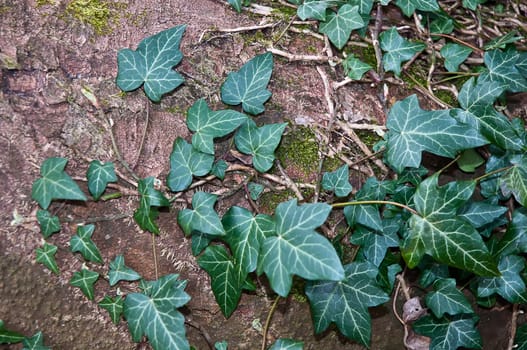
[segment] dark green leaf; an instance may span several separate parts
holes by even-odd
[[[190,235],[195,231],[210,235],[219,236],[225,235],[225,231],[218,215],[214,209],[214,205],[217,199],[216,195],[203,192],[197,192],[193,196],[192,203],[193,210],[188,209],[184,209],[178,213],[178,222],[184,232],[188,236]]]
[[[345,207],[343,211],[347,222],[349,226],[353,228],[356,224],[360,224],[372,229],[376,231],[381,231],[382,229],[381,217],[378,209],[376,205],[366,205],[358,204],[356,205],[350,205]]]
[[[463,0],[462,3],[463,7],[470,9],[474,11],[475,11],[478,5],[486,2],[488,0]]]
[[[352,191],[352,187],[349,181],[349,167],[345,164],[338,169],[332,172],[327,172],[323,174],[323,178],[321,184],[324,189],[334,191],[337,197],[344,197],[348,195]]]
[[[441,9],[437,3],[437,0],[396,0],[396,4],[403,12],[408,17],[412,16],[415,10],[419,10],[424,11],[435,12]]]
[[[114,298],[106,296],[97,304],[102,308],[108,311],[111,319],[114,324],[118,324],[124,308],[124,300],[120,295]]]
[[[479,297],[488,297],[495,293],[498,294],[511,303],[527,303],[527,293],[526,286],[520,274],[520,272],[525,268],[525,261],[523,257],[511,255],[501,257],[498,267],[502,276],[491,278],[480,278],[477,291]]]
[[[349,54],[342,62],[342,64],[345,72],[348,77],[353,80],[358,80],[362,79],[363,75],[367,72],[373,68],[368,64],[363,62],[352,54]]]
[[[302,350],[303,348],[303,342],[299,341],[296,341],[292,339],[277,339],[268,350]]]
[[[517,61],[520,59],[520,54],[514,50],[510,50],[502,51],[498,49],[485,52],[484,57],[484,61],[487,68],[478,78],[478,83],[483,83],[496,82],[500,83],[503,88],[512,92],[519,92],[527,90],[527,79],[520,74],[520,72],[516,66]]]
[[[70,280],[70,284],[75,287],[78,287],[88,299],[93,300],[94,296],[94,285],[99,277],[99,273],[82,268],[80,272],[75,272]]]
[[[241,12],[242,8],[242,0],[227,0],[230,5],[239,13]]]
[[[512,347],[516,350],[527,350],[527,324],[523,324],[517,329],[515,338],[514,343],[514,347]]]
[[[110,264],[110,270],[108,274],[109,280],[110,285],[112,286],[122,280],[128,281],[132,281],[139,280],[141,277],[137,272],[130,268],[125,265],[124,257],[122,255],[118,255]]]
[[[527,157],[522,156],[512,160],[514,166],[506,171],[501,177],[501,181],[502,191],[512,193],[517,202],[521,204],[523,207],[527,207]]]
[[[431,315],[426,315],[416,321],[413,325],[413,329],[418,333],[427,336],[431,338],[430,350],[458,349],[460,347],[475,349],[482,349],[480,334],[475,326],[476,321],[471,315],[464,315],[449,319],[444,318],[438,319]]]
[[[518,30],[512,30],[512,31],[504,35],[494,38],[484,45],[483,48],[485,51],[496,49],[505,49],[506,45],[509,44],[516,42],[524,38],[520,35],[519,34]]]
[[[160,212],[155,208],[141,205],[133,214],[134,219],[141,229],[155,234],[159,234],[159,228],[156,221]]]
[[[391,220],[385,219],[382,223],[381,230],[374,232],[363,227],[359,227],[355,229],[350,239],[350,243],[361,246],[360,253],[368,261],[378,267],[382,262],[388,249],[391,247],[399,247],[399,238],[397,234],[401,224],[396,220],[392,219]]]
[[[302,5],[298,6],[297,13],[298,17],[303,20],[310,19],[314,19],[322,21],[326,21],[326,10],[330,7],[334,6],[342,2],[339,1],[329,0],[305,0]]]
[[[5,329],[4,323],[3,320],[0,320],[0,344],[10,344],[17,343],[21,342],[24,338],[22,334],[12,331]]]
[[[259,199],[264,190],[265,189],[263,185],[257,183],[251,182],[250,181],[247,185],[248,189],[251,199],[255,201]]]
[[[51,350],[51,348],[45,346],[44,343],[44,337],[43,333],[40,331],[36,333],[36,334],[29,338],[26,338],[22,341],[23,345],[23,349],[21,350]]]
[[[445,60],[445,68],[450,72],[456,72],[460,64],[464,62],[472,52],[471,48],[461,45],[453,43],[448,43],[442,47],[440,51],[441,55]]]
[[[217,177],[221,180],[223,180],[225,176],[225,173],[228,168],[228,163],[223,160],[219,159],[221,160],[216,161],[213,166],[211,170],[211,174],[215,175]]]
[[[410,60],[414,55],[423,50],[426,46],[425,44],[417,42],[411,42],[401,37],[394,26],[390,30],[382,32],[380,35],[380,46],[385,53],[383,57],[383,64],[385,71],[393,71],[398,77],[401,72],[401,63]]]
[[[142,40],[135,51],[128,49],[123,49],[118,52],[118,66],[117,85],[124,91],[132,91],[144,84],[144,90],[149,99],[155,102],[160,101],[162,95],[171,91],[178,87],[184,80],[182,76],[172,69],[181,61],[183,56],[179,48],[182,36],[186,28],[186,25],[180,25],[156,34]]]
[[[527,252],[527,209],[523,208],[518,208],[512,212],[512,220],[505,234],[499,242],[494,254],[496,256],[504,256],[512,254],[525,253]]]
[[[360,28],[365,25],[359,12],[359,7],[346,4],[339,8],[338,12],[329,11],[324,22],[320,22],[319,32],[326,34],[331,42],[339,49],[342,49],[346,44],[351,34],[352,30]]]
[[[348,0],[347,3],[353,6],[358,6],[359,8],[359,12],[360,14],[369,15],[373,7],[374,0]]]
[[[467,220],[470,224],[476,228],[480,228],[496,220],[501,216],[508,210],[506,207],[495,205],[489,203],[483,202],[470,202],[462,208],[459,214],[462,217]]]
[[[104,192],[106,188],[108,183],[117,181],[117,177],[115,173],[114,166],[112,162],[103,163],[97,160],[93,160],[90,164],[87,173],[88,184],[88,188],[94,199],[97,201]]]
[[[457,164],[462,171],[469,173],[474,173],[477,168],[485,163],[485,159],[474,149],[467,149],[462,152],[458,160],[457,159]]]
[[[44,242],[43,248],[36,248],[36,261],[46,266],[50,270],[54,273],[58,275],[59,274],[59,270],[55,259],[55,255],[57,251],[57,246]]]
[[[98,263],[103,264],[103,261],[100,252],[95,244],[91,239],[91,237],[94,231],[95,227],[92,223],[88,225],[81,225],[77,227],[77,234],[73,236],[70,240],[70,248],[72,252],[80,252],[85,259],[91,261]]]
[[[46,210],[40,210],[39,208],[36,215],[42,234],[46,239],[53,234],[60,231],[61,227],[58,216],[53,216]]]
[[[441,317],[446,313],[450,315],[454,315],[464,313],[474,313],[468,301],[462,292],[456,288],[456,280],[451,278],[446,279],[439,279],[435,281],[433,286],[434,290],[433,292],[429,292],[426,296],[426,304],[432,311],[437,318]]]
[[[194,256],[198,256],[210,243],[213,240],[214,236],[213,236],[196,231],[192,233],[191,240],[191,247],[192,253]]]
[[[52,200],[58,199],[71,200],[79,200],[86,201],[87,199],[76,183],[63,171],[67,163],[67,159],[63,158],[47,158],[42,164],[40,169],[41,177],[34,181],[32,188],[32,198],[38,202],[40,206],[44,209],[48,208]]]
[[[454,21],[452,18],[444,17],[440,17],[433,20],[430,24],[430,33],[433,34],[449,34],[453,32],[454,28]],[[438,36],[433,36],[434,39]]]
[[[141,197],[141,200],[146,201],[145,206],[167,207],[170,206],[170,203],[160,190],[155,189],[155,185],[156,179],[153,177],[148,177],[144,179],[140,179],[138,183],[138,191]]]

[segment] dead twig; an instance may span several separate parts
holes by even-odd
[[[512,312],[510,330],[509,341],[508,345],[507,350],[512,350],[515,348],[515,344],[514,344],[517,326],[517,321],[519,310],[518,304],[514,304]]]
[[[198,40],[198,43],[201,43],[205,34],[210,32],[231,33],[237,33],[241,32],[254,31],[268,28],[272,28],[282,23],[283,22],[279,21],[277,22],[269,23],[260,25],[248,26],[245,27],[227,28],[207,29],[202,32]]]
[[[323,62],[327,62],[332,61],[338,64],[341,60],[337,57],[331,58],[327,56],[317,55],[304,55],[292,54],[278,49],[272,48],[268,48],[267,51],[279,56],[287,58],[290,62],[297,61],[306,61]]]

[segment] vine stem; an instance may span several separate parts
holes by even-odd
[[[506,171],[514,167],[515,166],[509,166],[501,168],[492,171],[488,173],[474,179],[475,182],[479,182],[483,180],[488,177],[490,177],[498,173]]]
[[[156,250],[155,243],[155,236],[152,232],[152,247],[154,263],[155,277],[156,281],[158,278],[158,266]]]
[[[365,200],[363,201],[344,202],[331,204],[332,208],[338,208],[355,205],[366,205],[379,204],[392,205],[405,209],[411,213],[418,216],[421,216],[417,211],[407,205],[392,201],[376,200]]]
[[[513,307],[511,321],[510,334],[509,339],[509,343],[507,349],[510,350],[514,349],[515,347],[514,345],[517,326],[517,319],[519,311],[518,310],[518,304],[514,304]]]
[[[269,311],[269,313],[266,320],[263,331],[263,336],[261,350],[265,350],[267,338],[267,335],[271,320],[275,310],[281,297],[278,295],[275,299]]]

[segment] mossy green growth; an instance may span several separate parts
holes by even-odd
[[[37,7],[39,7],[49,5],[55,5],[55,1],[53,0],[37,0],[36,3]]]
[[[367,47],[359,46],[353,46],[353,50],[346,50],[346,54],[348,55],[352,54],[358,57],[359,59],[368,64],[372,67],[376,67],[377,66],[377,62],[373,45],[368,45]]]
[[[295,197],[293,191],[289,190],[284,191],[276,192],[275,191],[263,193],[258,201],[263,213],[273,214],[276,208],[280,203],[285,202]]]
[[[381,137],[374,132],[373,132],[369,130],[356,130],[357,135],[368,148],[372,149],[375,144],[381,140],[382,140],[382,137]]]
[[[68,4],[66,8],[66,12],[78,20],[91,26],[97,35],[102,35],[111,31],[111,19],[118,15],[113,10],[113,3],[111,8],[107,2],[101,0],[74,0]]]
[[[304,126],[297,126],[290,132],[283,136],[281,143],[276,152],[276,157],[288,173],[292,179],[306,182],[310,182],[316,179],[316,175],[318,171],[319,161],[319,146],[315,134],[312,129]]]

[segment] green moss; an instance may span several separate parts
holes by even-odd
[[[279,192],[269,192],[263,193],[258,202],[260,204],[262,211],[269,214],[273,214],[277,206],[281,203],[289,200],[295,197],[294,193],[290,190],[287,190]]]
[[[287,171],[289,175],[292,179],[308,182],[312,181],[317,174],[319,162],[319,147],[314,132],[308,127],[301,126],[294,129],[294,130],[283,136],[282,141],[276,152],[276,157]]]
[[[66,12],[78,20],[93,27],[97,35],[102,35],[111,32],[111,25],[112,21],[117,21],[118,13],[117,9],[123,9],[123,3],[112,4],[110,5],[103,0],[74,0],[68,4],[66,8]]]
[[[458,107],[459,106],[458,102],[456,98],[450,91],[442,90],[438,90],[434,92],[435,96],[444,102],[454,107]]]
[[[375,144],[381,140],[382,140],[382,137],[381,137],[374,132],[367,130],[356,130],[357,135],[368,148],[372,149]]]
[[[374,51],[373,45],[369,45],[366,47],[359,46],[355,46],[354,45],[353,50],[347,50],[345,53],[349,55],[352,54],[358,57],[359,59],[373,67],[376,67],[377,63],[375,53],[375,49]]]
[[[322,171],[325,172],[331,172],[336,170],[343,165],[343,162],[337,157],[326,157],[324,160],[322,167]]]
[[[264,34],[261,30],[251,32],[243,33],[242,32],[241,36],[245,44],[245,45],[249,46],[255,44],[260,44],[266,46],[272,44],[272,38]]]
[[[53,0],[37,0],[36,3],[37,7],[39,7],[49,5],[55,5],[55,1]]]

